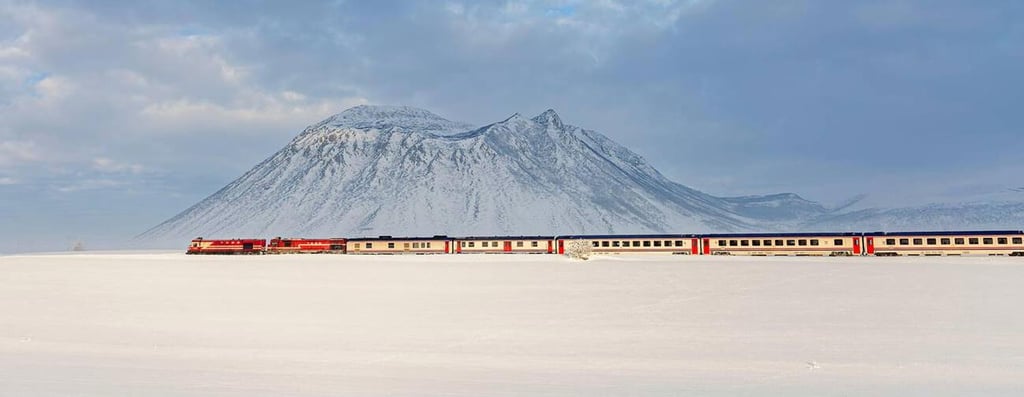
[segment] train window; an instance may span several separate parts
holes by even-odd
[[[738,241],[736,240],[729,240],[729,246],[736,246],[738,245]]]
[[[810,245],[813,246],[818,246],[819,244],[819,240],[815,239],[811,239],[810,241]]]
[[[368,242],[367,244],[366,242],[366,249],[372,249],[372,243]]]
[[[638,241],[632,241],[632,246],[634,247],[638,247],[640,246],[640,242]]]
[[[424,243],[426,244],[426,247],[424,248],[429,248],[431,247],[431,243],[429,242]]]
[[[595,248],[600,246],[600,243],[597,241],[592,241],[592,247],[596,247]]]
[[[459,243],[462,248],[466,247],[466,242],[464,241],[460,241]]]
[[[919,238],[915,238],[914,240],[913,238],[913,245],[922,245],[923,243],[923,239]]]
[[[963,238],[954,238],[954,244],[961,245],[962,245],[965,243],[965,239]]]
[[[620,242],[618,241],[612,241],[612,247],[620,247]]]
[[[975,245],[979,244],[979,239],[977,238],[969,238],[968,240],[969,244]]]
[[[681,240],[676,240],[674,245],[677,247],[682,247],[683,245],[683,241]]]
[[[783,240],[774,240],[774,245],[777,246],[783,246]]]
[[[796,240],[786,240],[786,245],[789,246],[795,246],[796,244]]]
[[[772,240],[763,240],[763,245],[766,246],[772,246]]]
[[[667,247],[671,247],[672,245],[672,241],[670,240],[665,240],[664,242],[664,246]]]
[[[469,242],[468,243],[468,247],[472,248],[475,247],[475,242],[471,241]]]
[[[718,246],[726,246],[726,240],[718,240]]]
[[[1008,239],[1005,237],[1001,237],[997,239],[997,243],[1003,245],[1008,244]]]
[[[419,248],[419,244],[418,242],[414,242],[413,244],[413,248]]]
[[[355,243],[354,248],[356,249],[360,249],[360,243]]]
[[[751,245],[754,246],[759,246],[761,245],[761,241],[759,240],[751,240]]]
[[[642,242],[643,247],[650,247],[651,245],[651,241],[646,240]]]
[[[1017,245],[1024,243],[1024,238],[1019,237],[1015,237],[1011,239],[1013,244],[1019,244]]]
[[[743,246],[749,246],[749,240],[740,240],[740,245]]]
[[[807,244],[807,240],[803,239],[799,239],[801,240],[798,240],[798,245],[801,246],[806,246]]]
[[[289,240],[284,242],[284,247],[291,247],[292,245],[292,241]]]
[[[392,242],[390,242],[387,244],[389,249],[391,249],[395,248],[395,244]]]
[[[524,246],[524,242],[520,241],[517,241],[516,243],[516,247],[519,248],[525,247]]]
[[[928,238],[926,241],[927,244],[930,245],[936,245],[937,240],[934,238]]]
[[[842,246],[843,244],[843,240],[841,239],[835,239],[834,242],[834,246]]]
[[[941,238],[940,240],[940,244],[945,245],[949,245],[950,243],[950,239],[948,238]]]
[[[602,241],[601,244],[602,247],[609,247],[609,241]]]
[[[885,242],[886,245],[896,245],[896,239],[888,238],[890,239],[886,239]]]
[[[661,247],[663,242],[656,240],[654,241],[653,242],[653,246],[656,247]]]
[[[993,244],[993,239],[991,238],[983,238],[983,243],[988,245]]]
[[[531,247],[538,247],[538,242],[536,241],[532,241],[531,243]]]
[[[410,247],[410,243],[404,243],[403,246],[404,249],[409,249]]]
[[[909,245],[910,243],[909,239],[903,238],[904,239],[899,239],[899,245]]]

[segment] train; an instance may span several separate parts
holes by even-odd
[[[592,255],[638,254],[760,256],[820,256],[841,257],[864,256],[955,256],[978,255],[1024,256],[1024,230],[1000,231],[855,232],[690,234],[569,235],[549,236],[483,236],[451,237],[444,235],[424,237],[397,237],[389,236],[346,238],[275,238],[268,240],[256,238],[224,239],[193,238],[186,254],[260,255],[265,254],[343,254],[348,255],[445,254],[449,255],[472,254],[566,254],[567,246],[583,243]]]

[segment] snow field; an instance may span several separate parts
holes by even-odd
[[[1024,258],[848,258],[598,257],[582,262],[549,255],[363,256],[310,255],[231,257],[186,256],[179,253],[104,253],[100,254],[0,256],[0,395],[35,396],[179,395],[296,396],[383,395],[1018,395],[1024,388],[1024,318],[1021,311]]]

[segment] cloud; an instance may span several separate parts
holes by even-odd
[[[17,179],[10,177],[0,177],[0,186],[11,185],[15,185],[20,183]]]
[[[0,141],[0,167],[11,167],[28,163],[40,161],[43,157],[38,148],[32,141]]]

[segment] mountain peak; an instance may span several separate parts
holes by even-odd
[[[342,128],[367,129],[395,129],[443,134],[461,132],[471,129],[472,125],[466,123],[450,121],[427,110],[408,106],[359,105],[345,110],[326,119],[318,124]]]
[[[563,124],[557,112],[553,109],[549,109],[532,119],[540,124],[552,126],[558,128],[562,128]]]

